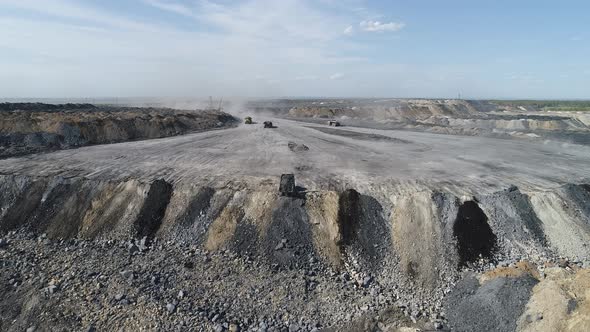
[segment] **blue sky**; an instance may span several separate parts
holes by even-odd
[[[138,96],[173,97],[233,96],[256,97],[300,96],[353,97],[456,97],[458,93],[467,98],[590,98],[590,1],[503,1],[422,0],[404,1],[319,0],[252,0],[248,1],[174,0],[0,0],[0,97],[115,97]]]

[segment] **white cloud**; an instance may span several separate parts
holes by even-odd
[[[347,27],[343,32],[345,35],[349,35],[353,33],[353,26],[351,25]]]
[[[177,14],[189,17],[194,17],[192,10],[188,7],[182,4],[177,3],[168,1],[156,0],[143,0],[143,2],[149,5],[159,9]]]
[[[102,2],[70,0],[44,0],[41,6],[38,0],[0,0],[0,12],[6,9],[18,9],[14,15],[0,15],[0,46],[5,60],[0,61],[0,76],[7,78],[0,81],[0,96],[58,97],[63,96],[179,96],[240,95],[247,96],[372,94],[381,84],[362,74],[372,61],[364,56],[367,47],[362,40],[343,38],[343,32],[359,33],[360,29],[356,24],[349,26],[350,22],[358,22],[364,17],[377,17],[370,13],[362,15],[344,8],[333,10],[312,0],[251,0],[240,2],[197,0],[137,0],[138,6],[149,6],[131,14]],[[368,82],[365,91],[358,91],[358,81]],[[186,23],[188,17],[195,24],[177,24],[180,18]],[[342,80],[331,84],[322,84],[329,80]],[[152,8],[168,15],[158,15]]]
[[[330,80],[339,80],[344,78],[346,76],[342,73],[336,73],[332,74],[330,77],[329,76]]]
[[[399,22],[395,22],[383,23],[379,21],[374,21],[371,20],[367,21],[362,21],[359,25],[362,30],[369,32],[386,32],[384,31],[395,32],[400,30],[405,27],[405,23]]]

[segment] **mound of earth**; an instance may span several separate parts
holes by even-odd
[[[33,103],[2,103],[0,107],[0,158],[88,145],[112,143],[135,140],[159,138],[224,127],[235,125],[237,120],[230,115],[222,112],[209,110],[203,111],[182,111],[167,109],[96,106],[89,104],[66,104],[60,105]]]
[[[507,137],[515,137],[532,140],[540,137],[586,144],[590,141],[590,129],[587,122],[587,117],[575,113],[561,114],[544,112],[536,107],[515,107],[496,104],[490,101],[410,99],[395,99],[391,100],[348,100],[319,102],[310,100],[293,102],[295,105],[282,114],[290,118],[318,123],[321,119],[337,119],[345,125],[373,127],[374,128],[405,129],[457,135],[477,135]],[[279,106],[271,105],[266,111]],[[281,114],[278,107],[276,113]]]
[[[482,107],[477,106],[468,101],[456,100],[404,100],[400,99],[389,105],[385,105],[377,103],[370,104],[368,103],[357,106],[337,105],[303,105],[294,107],[290,109],[288,115],[296,118],[354,118],[378,120],[412,121],[428,119],[433,116],[441,115],[459,117],[466,117],[470,115],[477,114]]]
[[[584,269],[563,260],[556,264],[547,263],[543,266],[536,266],[526,261],[522,261],[510,266],[497,268],[478,275],[471,274],[460,281],[446,298],[445,308],[448,315],[449,325],[453,331],[517,331],[521,332],[538,331],[587,331],[590,327],[590,294],[588,290],[590,285],[590,269]]]
[[[2,276],[2,322],[12,322],[2,329],[19,330],[33,326],[55,328],[73,326],[81,329],[92,326],[98,329],[205,327],[221,331],[228,329],[254,330],[266,325],[267,330],[313,331],[323,328],[375,331],[406,327],[430,329],[451,326],[460,331],[498,330],[511,332],[528,321],[521,317],[544,308],[542,304],[526,305],[545,274],[545,265],[559,265],[563,256],[572,258],[565,266],[577,270],[589,264],[589,248],[579,244],[590,239],[590,230],[579,222],[587,222],[589,210],[584,208],[589,196],[586,185],[567,185],[552,191],[522,193],[516,188],[468,199],[438,191],[398,192],[390,203],[372,191],[362,192],[353,189],[308,191],[297,197],[280,197],[276,192],[277,183],[269,182],[254,188],[243,185],[202,187],[189,183],[173,183],[160,179],[147,184],[136,180],[103,181],[80,178],[0,176],[0,220]],[[564,276],[557,282],[566,294],[582,287]],[[572,308],[558,318],[576,314]],[[576,297],[581,311],[586,305]],[[531,265],[518,263],[525,258]],[[573,327],[582,324],[572,319]]]

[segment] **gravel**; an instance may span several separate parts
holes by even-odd
[[[528,275],[514,278],[497,278],[481,285],[474,276],[469,276],[458,283],[455,288],[446,299],[446,310],[449,322],[454,331],[463,331],[467,332],[486,331],[510,332],[516,330],[518,319],[524,311],[525,306],[531,295],[531,290],[539,281]]]
[[[52,329],[87,330],[153,329],[158,328],[163,330],[196,329],[232,331],[313,331],[333,327],[340,331],[352,322],[368,319],[376,324],[381,319],[395,315],[403,318],[394,324],[412,324],[403,310],[412,304],[399,300],[401,289],[382,291],[373,277],[365,277],[360,284],[350,278],[341,278],[339,273],[317,260],[306,260],[306,269],[270,264],[261,260],[238,255],[230,251],[207,252],[193,245],[155,240],[149,250],[129,255],[126,244],[109,240],[96,240],[54,241],[47,245],[27,233],[13,233],[8,235],[11,245],[0,251],[0,322],[0,331],[23,331],[33,325]],[[428,307],[423,307],[415,325],[427,324],[430,319]],[[194,262],[191,269],[185,268],[185,261]]]

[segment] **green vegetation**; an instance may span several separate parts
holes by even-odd
[[[556,111],[575,112],[590,112],[590,107],[546,107],[542,109],[544,110],[542,111]]]
[[[555,111],[578,112],[578,111],[585,112],[590,112],[590,100],[491,100],[489,101],[500,106],[509,106],[513,107],[526,106],[530,106],[534,107],[543,111]]]

